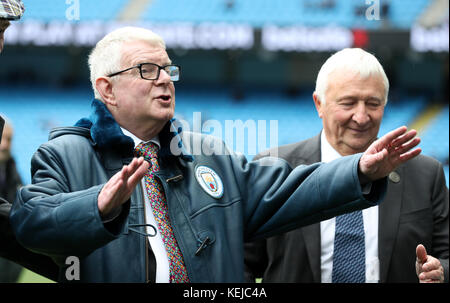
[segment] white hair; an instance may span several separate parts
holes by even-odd
[[[94,93],[96,99],[101,99],[101,96],[97,90],[95,83],[98,78],[118,71],[121,69],[122,51],[123,42],[136,41],[145,41],[157,47],[166,48],[164,40],[161,37],[150,30],[137,27],[122,27],[111,32],[98,42],[92,51],[89,56],[88,63],[90,71],[90,79]]]
[[[381,75],[385,89],[385,97],[384,104],[386,104],[389,90],[389,82],[383,68],[375,56],[359,48],[346,48],[337,52],[327,59],[327,60],[322,66],[317,76],[316,83],[315,93],[323,104],[325,104],[325,93],[327,89],[330,74],[335,71],[344,69],[353,72],[358,73],[362,78],[366,78],[372,75]]]

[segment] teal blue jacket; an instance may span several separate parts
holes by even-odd
[[[266,237],[326,219],[347,212],[372,206],[380,202],[386,190],[386,178],[373,182],[371,192],[363,196],[358,177],[358,163],[361,155],[349,156],[327,164],[316,164],[293,169],[283,160],[272,158],[248,163],[244,156],[229,151],[221,140],[204,135],[184,132],[171,119],[160,133],[161,148],[159,152],[160,170],[157,175],[165,191],[171,221],[191,282],[240,282],[244,280],[243,245],[245,241]],[[104,223],[98,212],[97,197],[105,183],[126,164],[132,160],[134,144],[130,137],[125,136],[104,105],[99,100],[93,100],[93,113],[89,119],[82,119],[73,127],[58,128],[52,131],[48,142],[40,146],[32,159],[32,184],[20,189],[9,219],[19,242],[31,250],[52,257],[61,268],[59,281],[65,281],[64,262],[69,255],[80,259],[80,282],[149,282],[148,261],[149,242],[145,233],[145,221],[143,191],[139,183],[128,202],[124,204],[119,215],[112,222]],[[200,184],[195,175],[199,166],[205,166],[214,171],[223,184],[223,195],[214,198]]]

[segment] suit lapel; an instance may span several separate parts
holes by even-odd
[[[321,282],[321,246],[320,227],[320,223],[316,223],[302,228],[302,231],[305,242],[305,245],[310,263],[311,269],[313,276],[314,282],[319,283]],[[320,134],[306,141],[302,151],[302,155],[308,155],[302,159],[296,159],[298,163],[292,163],[296,166],[303,164],[310,164],[320,162],[321,158],[320,139]]]
[[[393,178],[389,175],[388,188],[384,201],[379,205],[378,244],[378,255],[380,263],[380,283],[386,283],[388,272],[394,245],[397,237],[402,200],[402,195],[404,183],[403,176],[403,167],[399,167],[394,173],[398,174]],[[400,182],[392,182],[396,180]]]
[[[316,223],[302,228],[303,238],[304,236],[305,246],[307,251],[308,259],[310,260],[310,264],[311,270],[313,274],[313,282],[317,283],[321,283],[321,250],[320,223]]]

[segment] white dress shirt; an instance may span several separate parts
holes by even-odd
[[[141,184],[144,191],[145,207],[145,214],[146,224],[150,224],[155,227],[157,231],[156,236],[152,237],[148,236],[148,240],[154,254],[156,261],[156,283],[170,283],[170,275],[169,258],[168,260],[166,249],[162,240],[151,206],[147,193],[145,191],[145,182],[144,177],[141,181]],[[121,128],[124,134],[132,138],[135,144],[135,147],[142,142],[146,143],[150,142],[154,143],[160,147],[159,137],[155,137],[148,141],[141,140],[131,133],[125,129]],[[145,231],[149,234],[153,234],[154,230],[149,226],[147,226]]]
[[[378,206],[367,208],[362,211],[363,217],[365,237],[366,279],[366,283],[379,283],[379,270],[378,247]],[[333,255],[335,231],[335,217],[328,220],[320,222],[321,238],[321,279],[322,283],[331,283],[332,281]],[[321,162],[329,162],[341,157],[341,156],[329,143],[326,139],[324,130],[321,134]]]

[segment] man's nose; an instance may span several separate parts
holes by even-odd
[[[157,78],[156,82],[161,83],[162,83],[166,84],[171,82],[171,79],[169,74],[163,69],[161,69],[160,72],[158,79]]]
[[[355,111],[353,115],[353,119],[357,124],[362,125],[363,125],[369,122],[370,121],[370,117],[367,110],[365,103],[360,101],[355,109]]]

